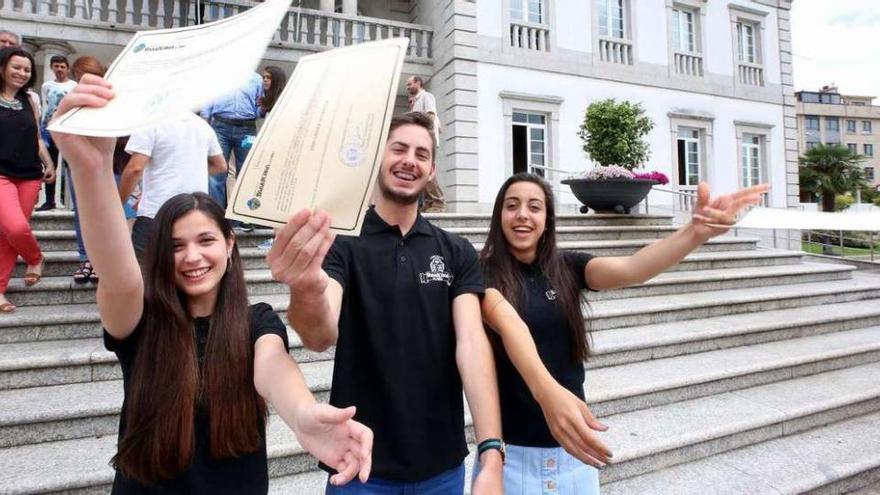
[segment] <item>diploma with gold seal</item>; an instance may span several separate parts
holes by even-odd
[[[303,208],[326,210],[332,219],[331,229],[343,235],[359,235],[360,231],[382,160],[389,125],[397,94],[400,74],[408,45],[408,39],[392,39],[337,49],[302,58],[258,135],[236,182],[226,213],[227,218],[272,227],[281,227],[292,214]]]

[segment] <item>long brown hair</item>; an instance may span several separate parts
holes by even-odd
[[[197,408],[204,407],[209,411],[211,457],[218,459],[228,458],[255,451],[261,445],[267,412],[266,404],[256,391],[253,382],[253,347],[251,341],[249,310],[242,266],[237,247],[233,245],[228,268],[220,283],[215,309],[209,320],[210,329],[201,370],[196,360],[193,322],[186,303],[186,295],[177,289],[174,281],[175,265],[173,243],[173,227],[177,219],[198,210],[216,223],[227,241],[234,236],[221,207],[205,193],[175,195],[161,207],[155,218],[155,231],[146,251],[145,264],[145,298],[144,317],[127,393],[126,429],[111,465],[133,480],[148,484],[174,477],[190,465],[195,449],[195,416]]]
[[[265,91],[262,103],[266,113],[270,113],[285,87],[287,82],[287,77],[282,69],[276,66],[269,65],[262,70],[270,75],[271,84],[269,89]]]
[[[556,245],[556,224],[554,195],[549,185],[538,175],[527,173],[518,173],[507,179],[501,187],[495,199],[488,236],[480,255],[487,286],[498,289],[507,300],[518,309],[524,301],[525,294],[521,272],[517,265],[518,261],[510,254],[509,247],[501,226],[501,216],[506,192],[513,183],[528,182],[538,185],[545,194],[546,228],[538,243],[536,255],[536,262],[550,285],[557,292],[557,299],[568,322],[569,338],[572,359],[579,363],[587,358],[590,349],[588,330],[583,311],[587,311],[588,307],[582,297],[575,279]]]

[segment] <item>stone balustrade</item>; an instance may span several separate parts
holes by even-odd
[[[703,58],[701,54],[682,52],[674,52],[674,67],[677,74],[696,77],[703,77]]]
[[[231,17],[256,5],[253,1],[229,0],[198,2],[187,0],[1,0],[0,5],[0,17],[25,18],[39,22],[59,22],[69,26],[86,28],[90,26],[128,31],[178,27],[196,24],[199,16],[204,23]],[[408,61],[431,62],[433,30],[430,26],[405,23],[391,20],[292,7],[283,19],[272,40],[273,46],[318,50],[358,44],[369,41],[403,37],[410,38]]]
[[[633,65],[634,59],[632,41],[619,38],[606,38],[604,37],[599,39],[599,55],[601,61],[606,62],[624,65]]]
[[[521,22],[511,22],[510,29],[510,34],[511,46],[515,48],[520,48],[538,51],[546,52],[550,51],[549,41],[550,33],[548,26]]]

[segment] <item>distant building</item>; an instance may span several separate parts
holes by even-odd
[[[874,186],[880,185],[878,146],[880,139],[880,107],[872,104],[874,96],[858,96],[841,94],[836,86],[828,85],[817,91],[801,91],[796,93],[797,102],[796,106],[799,134],[798,142],[800,154],[818,144],[842,144],[866,158],[862,163],[866,177]]]

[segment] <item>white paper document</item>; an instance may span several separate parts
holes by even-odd
[[[761,208],[754,208],[735,224],[735,228],[774,229],[814,230],[861,231],[880,231],[880,214],[869,212],[856,212],[852,213],[838,212],[807,212],[789,209]]]
[[[188,27],[137,32],[110,67],[104,77],[113,85],[115,96],[104,108],[78,108],[66,113],[49,126],[49,130],[81,135],[112,137],[130,135],[133,131],[161,121],[182,111],[195,110],[240,88],[253,73],[282,18],[289,9],[290,0],[269,0],[238,15],[206,24]]]
[[[332,219],[330,229],[345,235],[359,235],[382,160],[389,125],[398,91],[399,78],[408,45],[408,39],[395,39],[355,45],[302,58],[262,128],[237,179],[226,213],[227,218],[272,227],[282,227],[291,215],[304,208],[326,210]]]

